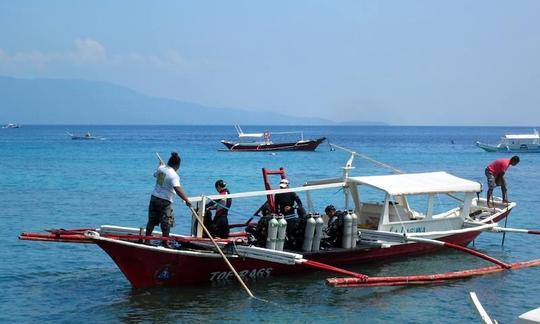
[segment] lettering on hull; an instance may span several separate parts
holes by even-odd
[[[273,268],[262,268],[258,269],[253,269],[249,270],[249,269],[238,271],[239,276],[243,279],[247,279],[266,278],[270,277],[272,272]],[[223,281],[230,280],[234,279],[234,273],[231,271],[224,271],[222,272],[219,271],[215,272],[210,272],[210,281]]]
[[[400,227],[394,228],[393,226],[388,230],[391,232],[400,233],[404,233],[406,230],[406,233],[422,233],[426,232],[426,228],[424,227],[416,227],[408,228]]]

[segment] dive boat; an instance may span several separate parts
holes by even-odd
[[[20,125],[18,124],[9,123],[3,126],[1,127],[4,128],[20,128]]]
[[[94,140],[99,138],[95,136],[94,136],[89,132],[88,132],[83,135],[76,135],[66,131],[66,133],[70,136],[72,140]]]
[[[488,152],[514,152],[518,153],[531,152],[540,152],[540,138],[539,134],[535,128],[532,134],[507,134],[501,137],[500,143],[496,145],[492,145],[483,143],[477,141],[475,145]]]
[[[435,172],[349,177],[353,156],[352,155],[339,178],[305,182],[304,186],[281,189],[271,189],[269,175],[279,175],[282,180],[286,178],[284,169],[274,170],[263,169],[265,190],[219,195],[205,195],[189,198],[197,206],[198,214],[193,210],[191,234],[162,237],[155,231],[153,236],[144,237],[144,229],[105,225],[95,228],[49,230],[45,233],[23,233],[18,237],[22,240],[96,244],[109,255],[134,288],[161,286],[180,286],[234,280],[235,268],[242,279],[274,277],[316,268],[333,269],[343,274],[349,271],[334,267],[356,264],[408,255],[428,253],[442,249],[444,244],[451,244],[463,248],[484,231],[493,231],[499,221],[507,217],[516,204],[504,204],[500,199],[495,201],[494,207],[487,207],[486,200],[475,197],[481,190],[481,184],[443,172]],[[207,202],[230,198],[235,200],[230,214],[235,208],[248,218],[256,196],[265,200],[273,212],[275,208],[274,195],[288,192],[303,193],[307,213],[297,218],[286,220],[280,215],[269,214],[265,216],[268,226],[262,231],[254,230],[263,225],[262,219],[257,223],[248,221],[241,227],[247,226],[245,230],[232,232],[228,238],[215,240],[203,237],[202,220]],[[340,228],[340,244],[325,245],[321,212],[328,203],[340,207],[343,224]],[[298,231],[288,230],[293,223]],[[297,245],[290,245],[296,239],[300,240]],[[448,209],[450,202],[454,207]],[[228,261],[233,268],[227,266]]]
[[[227,150],[231,151],[314,151],[326,138],[324,137],[316,139],[303,139],[303,132],[299,131],[295,132],[275,132],[272,134],[291,134],[295,133],[300,134],[300,140],[292,142],[287,142],[275,143],[271,141],[271,133],[267,131],[260,133],[244,133],[239,125],[234,125],[239,138],[257,138],[262,140],[247,142],[233,142],[225,140],[220,141],[227,147]]]

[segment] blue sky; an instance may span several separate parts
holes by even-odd
[[[540,125],[540,1],[302,1],[0,1],[0,75],[29,78],[68,78],[104,81],[124,85],[149,95],[190,101],[210,106],[239,108],[256,111],[273,111],[299,116],[320,117],[338,121],[355,120],[382,121],[398,125]]]

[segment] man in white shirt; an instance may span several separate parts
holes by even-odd
[[[181,161],[180,156],[174,151],[165,166],[161,160],[160,161],[158,168],[154,174],[156,181],[155,187],[151,197],[148,212],[148,222],[146,228],[146,236],[150,236],[155,226],[159,224],[162,231],[162,236],[169,237],[170,229],[174,224],[174,216],[172,206],[173,201],[176,194],[182,198],[188,207],[191,207],[191,203],[180,185],[180,180],[177,171],[179,169]]]

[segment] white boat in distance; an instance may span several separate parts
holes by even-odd
[[[20,128],[20,125],[18,124],[9,123],[3,126],[1,127],[4,128]]]
[[[477,141],[475,145],[481,148],[488,152],[540,152],[540,137],[538,131],[534,129],[532,134],[507,134],[501,137],[501,142],[497,145],[493,145],[482,143]]]

